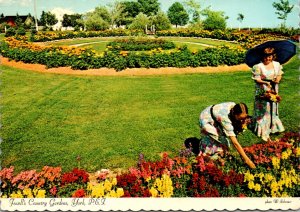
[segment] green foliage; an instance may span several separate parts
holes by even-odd
[[[278,15],[278,19],[282,19],[283,21],[283,27],[285,27],[285,22],[289,13],[291,13],[294,6],[295,5],[290,5],[289,0],[280,0],[279,4],[278,2],[273,2],[272,6],[278,11],[274,12]]]
[[[62,26],[65,27],[79,27],[83,25],[81,23],[80,25],[80,20],[82,20],[82,15],[80,14],[75,14],[67,15],[69,14],[65,14],[63,15]]]
[[[103,30],[109,29],[110,25],[111,24],[109,24],[111,20],[110,15],[106,7],[100,6],[102,7],[96,7],[94,11],[92,12],[90,12],[85,15],[84,14],[83,20],[82,22],[78,21],[78,22],[83,24],[86,28],[86,30],[94,31]]]
[[[149,26],[150,22],[149,18],[147,17],[148,16],[142,13],[139,13],[133,20],[131,24],[130,24],[128,28],[132,30],[145,30],[147,25]]]
[[[190,16],[192,17],[191,24],[201,23],[200,16],[201,12],[200,8],[201,8],[199,3],[194,0],[186,0],[184,3],[187,8],[187,10]]]
[[[137,2],[139,3],[140,7],[139,7],[141,12],[147,15],[147,16],[151,16],[157,14],[158,10],[159,10],[160,4],[158,1],[159,0],[138,0]]]
[[[56,24],[58,21],[55,15],[48,11],[49,12],[42,11],[41,17],[40,19],[40,23],[41,25],[46,27],[47,28],[52,26]]]
[[[9,37],[14,36],[16,35],[16,31],[15,28],[11,27],[10,27],[6,30],[5,37]]]
[[[125,17],[123,17],[119,20],[117,21],[117,25],[126,25],[126,26],[130,25],[135,17],[141,12],[140,8],[140,4],[138,2],[132,1],[127,1],[123,2],[119,2],[123,5],[124,9],[123,12],[125,15]]]
[[[166,14],[162,11],[158,11],[158,12],[153,18],[152,23],[155,27],[156,32],[157,31],[162,30],[166,30],[171,29],[171,23],[169,19]]]
[[[226,17],[224,16],[224,12],[216,11],[206,10],[204,14],[206,17],[207,18],[203,21],[203,25],[204,29],[209,30],[225,30],[226,28]]]
[[[168,10],[167,14],[169,19],[172,24],[176,25],[176,29],[178,25],[182,26],[186,24],[187,24],[188,20],[189,20],[189,16],[188,14],[181,3],[177,2],[176,2],[172,4]]]
[[[107,46],[110,50],[115,51],[113,50],[138,51],[144,51],[149,50],[161,48],[159,49],[172,49],[176,47],[174,43],[173,42],[162,39],[155,39],[141,38],[129,37],[131,38],[118,39],[108,43]]]
[[[24,36],[26,34],[26,30],[22,27],[19,27],[16,31],[16,36]]]

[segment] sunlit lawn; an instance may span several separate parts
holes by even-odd
[[[45,165],[54,166],[61,166],[65,170],[70,170],[78,165],[77,156],[81,157],[80,166],[89,171],[94,171],[104,168],[127,168],[136,164],[139,154],[143,153],[146,159],[154,160],[159,158],[161,152],[168,152],[172,155],[177,155],[182,146],[185,139],[189,137],[199,137],[198,117],[200,112],[208,105],[226,101],[245,102],[249,107],[252,114],[253,106],[254,85],[249,72],[222,73],[204,74],[187,74],[183,75],[120,77],[72,76],[38,73],[1,66],[1,106],[1,137],[3,141],[1,145],[1,166],[6,167],[12,165],[16,166],[16,170],[33,169],[39,169]],[[298,70],[300,63],[295,56],[292,62],[284,66],[285,74],[280,89],[283,100],[280,104],[280,116],[287,131],[299,131],[299,92]],[[261,141],[249,132],[239,137],[243,146],[248,146]]]
[[[87,48],[91,48],[97,51],[98,52],[103,52],[106,48],[107,43],[116,39],[116,38],[111,37],[109,38],[92,38],[76,39],[72,39],[60,41],[60,40],[53,42],[47,43],[47,45],[55,45],[59,46],[66,45],[66,46],[77,45],[81,47]],[[163,37],[163,39],[169,40],[174,42],[178,47],[185,45],[191,50],[191,51],[196,50],[207,48],[208,44],[210,46],[216,46],[225,45],[234,46],[238,45],[238,44],[230,42],[214,40],[210,39],[200,38],[176,38]]]

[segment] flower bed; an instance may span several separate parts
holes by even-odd
[[[141,154],[136,167],[129,168],[126,172],[119,174],[112,173],[107,170],[103,170],[95,175],[90,175],[84,170],[76,168],[70,172],[62,173],[61,167],[51,167],[45,166],[39,173],[35,170],[23,171],[17,174],[14,173],[14,167],[4,168],[0,172],[2,198],[53,197],[94,197],[98,198],[103,197],[289,197],[299,197],[300,193],[299,187],[300,185],[299,164],[300,148],[299,144],[300,138],[299,133],[287,133],[279,140],[261,144],[256,144],[250,147],[245,147],[245,152],[254,162],[257,168],[250,170],[239,158],[235,158],[232,154],[227,154],[224,160],[213,160],[206,156],[202,156],[194,157],[188,149],[182,151],[179,157],[170,158],[167,154],[164,154],[161,160],[154,162],[146,161]]]
[[[72,69],[79,69],[81,70],[104,67],[113,68],[118,71],[128,68],[136,68],[143,67],[148,68],[171,67],[191,67],[208,66],[231,65],[237,65],[243,63],[244,61],[245,50],[241,48],[235,48],[224,46],[216,48],[205,48],[207,49],[192,52],[185,47],[168,50],[156,49],[146,52],[111,51],[105,51],[104,53],[98,54],[94,51],[90,49],[71,47],[42,46],[29,42],[24,39],[17,40],[17,39],[10,37],[5,40],[0,47],[0,51],[3,56],[18,61],[22,61],[28,63],[36,63],[46,65],[47,68],[66,66],[71,66]]]
[[[142,38],[138,37],[136,38],[130,37],[132,38],[128,38],[118,39],[108,43],[107,46],[110,50],[115,51],[123,50],[128,51],[146,51],[156,49],[163,49],[161,50],[170,49],[174,49],[176,46],[173,42],[164,40],[165,39],[154,38],[156,39]]]
[[[92,37],[109,37],[126,36],[130,36],[137,35],[142,32],[138,31],[132,30],[117,29],[113,29],[115,30],[92,31],[59,31],[41,32],[37,32],[37,34],[31,36],[30,39],[33,42],[41,42],[57,40],[64,39],[83,38]]]

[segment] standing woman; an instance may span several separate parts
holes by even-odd
[[[270,133],[284,132],[284,128],[278,114],[278,103],[276,98],[264,98],[267,91],[277,95],[279,90],[278,86],[281,80],[283,72],[282,67],[280,63],[275,61],[276,57],[274,48],[265,48],[263,52],[262,62],[254,66],[253,65],[252,74],[253,72],[252,78],[255,82],[255,95],[254,112],[253,117],[256,122],[254,128],[254,133],[265,141],[270,141]]]

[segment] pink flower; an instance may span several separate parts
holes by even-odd
[[[54,197],[56,195],[57,191],[57,189],[55,185],[54,188],[53,186],[50,190],[50,192]]]

